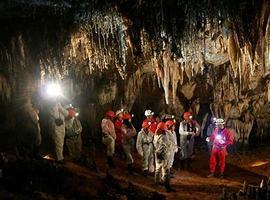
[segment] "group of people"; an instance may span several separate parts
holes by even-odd
[[[49,109],[48,115],[49,123],[48,129],[54,146],[56,162],[60,163],[64,163],[64,158],[63,154],[64,144],[66,144],[70,157],[75,161],[79,161],[81,157],[82,147],[82,142],[81,138],[82,126],[78,118],[78,109],[75,108],[70,104],[64,107],[59,103],[53,102]],[[16,139],[16,154],[18,159],[41,159],[40,148],[42,142],[42,138],[40,125],[39,118],[39,110],[32,105],[30,101],[27,101],[22,109],[18,115],[17,123],[17,127],[18,133]]]
[[[56,161],[59,163],[64,163],[64,159],[63,152],[64,144],[66,144],[69,154],[73,161],[77,162],[81,159],[82,145],[81,133],[82,131],[82,126],[78,118],[78,113],[79,115],[78,109],[75,108],[70,104],[64,107],[60,103],[56,103],[50,110],[50,122],[52,133],[52,138],[54,143],[55,149]]]
[[[179,135],[177,138],[176,127],[176,120],[172,117],[167,117],[161,120],[150,110],[146,110],[144,114],[146,118],[142,123],[141,130],[137,133],[131,122],[132,118],[131,115],[123,110],[119,110],[118,112],[108,111],[101,123],[102,133],[102,140],[107,148],[107,162],[110,167],[114,167],[113,156],[115,151],[115,147],[122,148],[125,154],[129,172],[132,172],[132,166],[133,162],[132,153],[132,146],[134,143],[136,136],[136,149],[141,158],[142,171],[144,176],[151,175],[155,175],[155,183],[164,185],[168,192],[174,191],[170,183],[170,178],[172,174],[172,168],[174,161],[175,154],[178,152],[180,157],[181,168],[190,168],[192,155],[193,153],[195,137],[200,135],[200,125],[192,118],[192,114],[189,112],[184,112],[183,119],[179,125]],[[214,176],[218,158],[219,164],[219,174],[221,178],[223,178],[225,166],[225,159],[227,154],[226,147],[233,143],[233,134],[224,126],[225,122],[223,119],[217,119],[213,121],[214,127],[206,139],[211,152],[210,161],[210,173],[209,178]],[[178,137],[180,141],[178,143]]]

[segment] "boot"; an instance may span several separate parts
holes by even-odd
[[[131,163],[127,165],[129,166],[127,167],[128,169],[128,173],[133,174],[133,164]]]
[[[107,163],[109,167],[114,168],[115,167],[114,164],[112,156],[107,156]]]
[[[176,192],[176,190],[171,187],[169,180],[165,180],[167,181],[164,181],[164,185],[166,189],[167,192]]]
[[[214,173],[212,173],[208,175],[207,178],[213,178],[214,177]]]

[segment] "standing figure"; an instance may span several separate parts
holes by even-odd
[[[207,137],[211,137],[211,135],[212,135],[214,131],[216,126],[215,125],[216,118],[212,117],[211,119],[211,123],[209,125],[207,129]],[[213,143],[209,141],[207,144],[209,154],[211,154],[213,145]]]
[[[142,158],[142,168],[144,176],[146,176],[150,173],[153,173],[155,169],[154,168],[154,157],[153,159],[154,153],[153,143],[154,135],[148,131],[151,124],[150,122],[143,122],[141,131],[138,134],[136,144],[136,148],[138,152],[138,153]]]
[[[22,108],[17,111],[16,116],[16,128],[17,132],[16,139],[16,151],[18,159],[32,159],[34,158],[39,159],[40,157],[39,152],[39,148],[41,144],[41,137],[39,119],[38,113],[38,109],[34,108],[30,100],[30,98],[23,103]]]
[[[125,153],[128,167],[129,174],[133,172],[133,163],[134,161],[132,155],[132,150],[134,142],[133,139],[135,135],[136,137],[136,130],[132,124],[131,121],[131,116],[128,114],[124,114],[123,117],[123,124],[121,128],[122,134],[122,139],[123,149]]]
[[[107,163],[109,166],[110,167],[114,167],[113,156],[115,149],[115,144],[116,136],[115,129],[113,121],[115,114],[113,111],[107,111],[106,114],[105,118],[102,120],[101,125],[103,135],[102,137],[102,141],[104,145],[105,143],[107,150]]]
[[[176,190],[171,188],[170,181],[169,156],[170,152],[169,146],[170,144],[167,136],[166,135],[167,127],[165,123],[161,122],[157,125],[157,129],[154,137],[155,155],[156,166],[155,175],[155,182],[156,184],[160,184],[164,183],[165,189],[166,187],[167,192],[171,192]]]
[[[172,170],[171,170],[173,165],[175,153],[177,153],[178,152],[177,139],[175,131],[175,122],[172,120],[168,120],[166,123],[168,129],[167,134],[169,141],[170,146],[169,144],[170,149],[169,154],[169,166],[170,172],[172,175]]]
[[[121,129],[123,122],[123,111],[122,109],[117,111],[116,111],[115,115],[114,128],[115,126],[116,140],[115,139],[116,150],[117,154],[122,158],[124,157],[123,151],[122,138],[122,134]]]
[[[210,158],[210,175],[207,177],[213,177],[215,172],[217,162],[216,160],[218,156],[220,170],[219,172],[220,178],[223,178],[224,176],[225,164],[227,152],[226,147],[233,144],[234,137],[232,133],[224,126],[225,122],[223,119],[217,119],[216,122],[217,127],[212,135],[205,140],[209,143],[209,141],[213,143],[213,146]]]
[[[74,162],[79,162],[81,157],[82,149],[82,140],[81,138],[82,126],[77,116],[78,116],[78,112],[73,108],[72,108],[70,109],[69,110],[69,115],[66,119],[65,125],[66,127],[66,144],[70,155]]]
[[[180,141],[181,152],[180,153],[181,167],[182,169],[186,167],[185,166],[187,163],[187,167],[190,168],[191,168],[191,158],[193,153],[194,145],[194,138],[195,136],[199,136],[200,132],[200,127],[198,123],[194,120],[192,120],[192,116],[190,112],[185,112],[183,115],[184,121],[181,122],[179,127]]]
[[[62,163],[64,163],[63,150],[65,135],[65,117],[69,116],[68,115],[68,111],[62,107],[61,103],[55,103],[55,105],[51,108],[50,113],[52,125],[53,134],[52,135],[55,146],[56,158],[57,162]]]

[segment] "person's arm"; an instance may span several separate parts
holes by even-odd
[[[143,156],[143,150],[142,145],[143,147],[142,140],[142,132],[141,130],[138,134],[137,140],[136,143],[136,147],[137,151],[140,156]]]
[[[228,145],[232,145],[233,144],[234,136],[232,132],[230,132],[227,128],[226,131],[226,147]]]
[[[58,111],[65,117],[67,117],[69,114],[68,110],[64,109],[60,103],[58,105]]]
[[[194,124],[195,124],[196,133],[195,131],[195,136],[199,136],[200,134],[200,128],[201,128],[198,122],[196,120]]]
[[[109,131],[110,135],[114,138],[112,139],[116,139],[116,137],[115,128],[113,122],[109,121],[109,125],[110,123],[109,127]]]

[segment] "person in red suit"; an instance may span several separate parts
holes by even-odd
[[[123,152],[122,139],[123,139],[122,137],[122,133],[121,128],[123,124],[123,111],[122,109],[117,111],[116,111],[115,115],[115,119],[114,123],[116,136],[115,145],[116,145],[115,149],[116,147],[116,154],[117,152],[119,156],[120,154],[120,157],[124,156]]]
[[[219,165],[219,172],[220,178],[224,178],[225,163],[226,161],[227,152],[226,147],[233,144],[234,137],[232,133],[224,126],[225,122],[223,119],[217,119],[216,121],[216,125],[217,127],[212,135],[206,139],[208,143],[209,142],[212,142],[213,146],[211,153],[209,165],[210,165],[210,175],[207,176],[210,177],[214,177],[215,169],[216,169],[217,159],[218,157]]]

